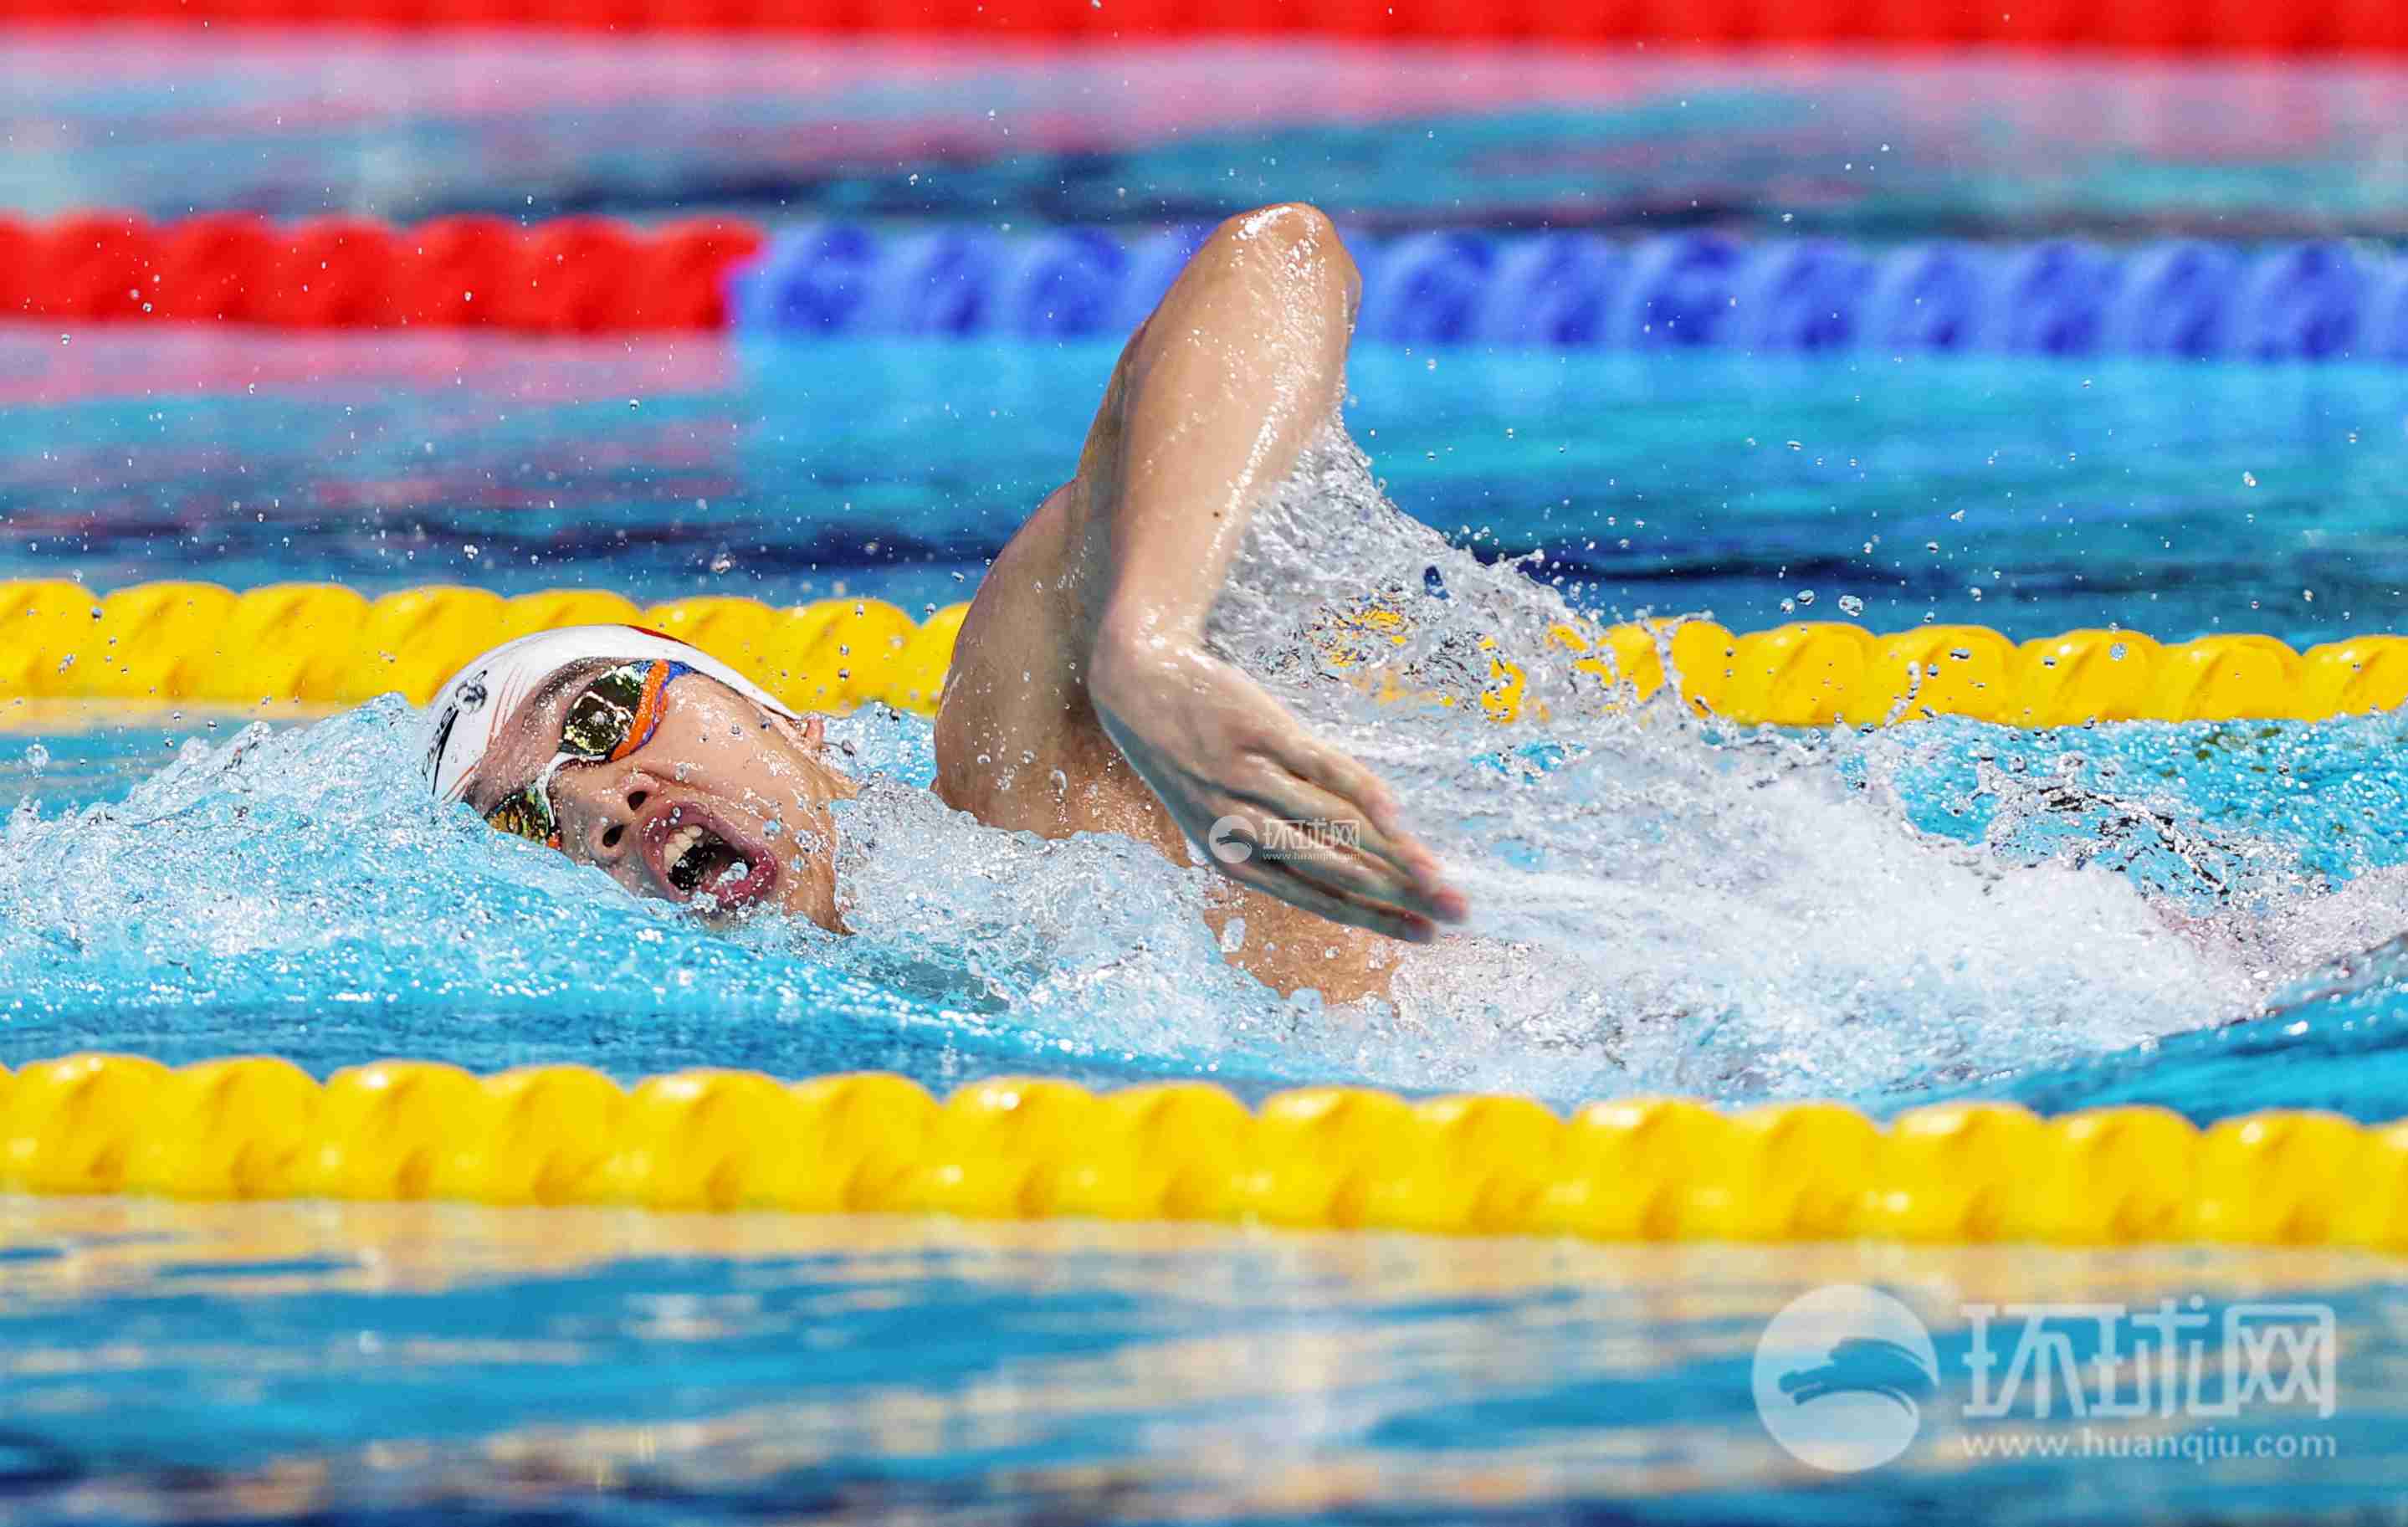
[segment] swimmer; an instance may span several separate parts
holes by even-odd
[[[1120,354],[1071,480],[1048,497],[995,559],[962,624],[935,725],[936,793],[987,826],[1054,838],[1106,831],[1144,841],[1179,863],[1214,838],[1270,843],[1281,823],[1352,824],[1276,854],[1194,855],[1225,876],[1207,915],[1216,931],[1242,916],[1246,933],[1232,960],[1284,994],[1309,986],[1335,1002],[1385,990],[1399,943],[1428,943],[1469,909],[1431,853],[1406,829],[1389,789],[1358,760],[1317,739],[1254,680],[1208,649],[1204,624],[1261,498],[1282,485],[1339,410],[1360,278],[1327,218],[1312,208],[1283,204],[1230,219],[1209,238]],[[856,789],[827,746],[821,717],[797,714],[731,669],[685,644],[629,627],[591,627],[533,634],[479,656],[438,692],[426,775],[439,798],[464,801],[490,823],[602,869],[629,890],[723,916],[771,906],[842,932],[831,805]]]

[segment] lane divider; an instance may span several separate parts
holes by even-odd
[[[618,623],[640,625],[685,640],[724,659],[797,708],[842,712],[874,700],[924,714],[934,711],[966,603],[935,610],[921,623],[884,600],[839,598],[786,608],[741,598],[701,597],[642,607],[620,596],[594,590],[554,590],[507,598],[485,590],[448,586],[414,588],[375,598],[334,584],[280,583],[240,593],[205,583],[165,582],[136,585],[103,596],[64,581],[0,582],[0,698],[349,705],[393,691],[420,705],[471,656],[510,637],[567,626]]]
[[[517,26],[595,32],[777,32],[1105,40],[1234,35],[1295,35],[1357,39],[1539,39],[1569,43],[2002,45],[2022,49],[2105,48],[2157,52],[2385,54],[2408,51],[2408,27],[2395,0],[2027,0],[2009,8],[1992,0],[1691,0],[1676,8],[1644,0],[1604,0],[1584,5],[1510,4],[1470,8],[1436,0],[1254,0],[1210,6],[1191,0],[929,0],[866,6],[848,0],[115,0],[98,10],[79,0],[0,0],[0,20],[87,25],[95,18],[291,26],[342,24],[402,29]]]
[[[877,598],[838,598],[785,608],[738,597],[699,597],[644,606],[613,593],[570,588],[509,597],[468,587],[427,586],[370,597],[336,584],[286,583],[238,593],[204,582],[151,582],[100,595],[69,581],[0,581],[0,699],[348,705],[393,691],[420,705],[466,660],[494,643],[532,631],[591,623],[640,624],[695,643],[799,708],[839,712],[875,701],[924,715],[936,710],[966,603],[932,610],[921,621]],[[1950,715],[2036,728],[2103,721],[2318,720],[2392,709],[2408,701],[2408,638],[2371,634],[2298,651],[2270,636],[2234,633],[2166,645],[2136,631],[2085,629],[2017,642],[1987,627],[1928,626],[1883,635],[1848,623],[1797,623],[1741,635],[1709,621],[1555,627],[1545,653],[1489,653],[1489,683],[1478,700],[1498,721],[1521,716],[1536,664],[1562,662],[1600,684],[1628,683],[1641,699],[1664,685],[1666,655],[1698,709],[1748,725],[1885,725]],[[1383,641],[1402,642],[1388,613],[1372,610],[1340,623],[1334,642],[1351,661],[1369,663]]]
[[[1856,349],[1879,355],[1955,352],[2076,356],[2120,354],[2276,361],[2408,360],[2408,260],[2340,243],[2289,243],[2249,248],[2185,239],[2113,249],[2071,239],[1988,246],[1942,241],[1871,248],[1815,238],[1747,241],[1702,232],[1623,240],[1592,234],[1446,232],[1347,238],[1365,281],[1360,333],[1369,340],[1415,345],[1544,346],[1642,351],[1707,347],[1772,354]],[[1122,335],[1153,308],[1203,233],[1193,227],[1122,236],[1075,228],[1017,237],[968,227],[881,234],[854,224],[818,223],[780,231],[731,278],[735,325],[768,333],[1058,337]]]
[[[192,1200],[451,1200],[499,1205],[624,1205],[655,1210],[927,1213],[994,1218],[1170,1219],[1311,1228],[1646,1240],[2023,1242],[2095,1245],[2190,1242],[2408,1248],[2408,1121],[2372,1128],[2323,1112],[2263,1112],[2200,1129],[2162,1108],[2121,1106],[2044,1120],[2012,1103],[1959,1102],[1918,1108],[1881,1128],[1847,1106],[1813,1102],[1724,1111],[1688,1101],[1649,1098],[1593,1103],[1565,1118],[1525,1098],[1463,1095],[1411,1103],[1380,1090],[1322,1086],[1277,1093],[1254,1110],[1208,1083],[1166,1083],[1097,1095],[1067,1081],[1010,1076],[966,1085],[941,1102],[913,1081],[884,1073],[837,1074],[785,1086],[760,1073],[701,1070],[654,1077],[628,1089],[582,1066],[540,1066],[480,1077],[439,1061],[388,1060],[338,1072],[322,1085],[283,1059],[238,1057],[172,1069],[136,1056],[77,1055],[0,1073],[0,1190],[39,1194],[136,1194]]]
[[[523,227],[497,217],[452,216],[408,227],[347,217],[280,225],[247,213],[208,214],[160,226],[134,213],[94,211],[37,224],[0,217],[0,315],[50,321],[232,323],[308,329],[474,327],[547,334],[716,330],[726,326],[725,289],[729,271],[758,251],[760,231],[741,221],[707,219],[646,229],[601,218],[567,218]]]
[[[224,323],[307,329],[475,328],[561,335],[721,330],[816,336],[1053,339],[1125,335],[1154,306],[1203,235],[1200,225],[1125,233],[1068,228],[1016,236],[965,225],[893,231],[826,222],[770,232],[738,221],[710,220],[645,229],[602,218],[571,218],[523,227],[494,217],[451,217],[406,228],[344,218],[281,225],[247,214],[214,214],[158,226],[128,213],[87,213],[40,224],[0,219],[0,315],[51,322]],[[2408,362],[2408,258],[2340,242],[2238,246],[2180,239],[2112,249],[2070,239],[1993,247],[1940,241],[1877,249],[1816,239],[1740,240],[1697,232],[1625,241],[1586,234],[1451,232],[1348,239],[1365,277],[1362,334],[1380,343],[1652,350],[1705,347],[1764,354],[1827,352],[2135,355],[2231,360]]]

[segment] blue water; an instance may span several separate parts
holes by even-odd
[[[1376,753],[1473,889],[1481,920],[1383,1008],[1280,1001],[1228,970],[1195,916],[1202,876],[1111,840],[1014,843],[931,811],[926,724],[874,713],[835,726],[874,789],[847,817],[859,936],[772,926],[710,936],[415,793],[416,719],[391,699],[327,717],[1,704],[0,1063],[95,1046],[185,1059],[273,1051],[318,1072],[396,1053],[479,1067],[575,1059],[627,1079],[682,1065],[897,1069],[939,1088],[998,1072],[1218,1079],[1249,1097],[1303,1080],[1521,1090],[1561,1103],[1642,1091],[1847,1098],[1879,1116],[1934,1098],[2007,1097],[2048,1112],[2137,1100],[2209,1122],[2274,1104],[2408,1115],[2408,722],[2100,727],[2035,736],[1951,721],[1874,737],[1732,733],[1656,710],[1540,731],[1427,727]],[[669,1522],[723,1520],[2270,1521],[2396,1514],[2408,1397],[2397,1260],[2283,1251],[1642,1247],[1084,1225],[0,1200],[0,1520]],[[2398,70],[2140,63],[1271,49],[924,51],[851,43],[340,38],[204,49],[134,32],[9,37],[0,50],[0,209],[621,214],[1137,225],[1301,194],[1365,227],[1708,227],[1754,237],[2398,237]],[[2019,637],[2114,622],[2165,638],[2263,629],[2299,644],[2401,627],[2408,376],[2387,369],[1980,359],[1505,353],[1363,347],[1348,417],[1398,505],[1488,566],[1446,564],[1456,598],[1510,615],[1517,572],[1597,614],[1705,612],[1742,630],[1795,616],[1989,624]],[[518,342],[0,329],[0,577],[552,587],[953,603],[1074,456],[1111,346]],[[2125,1429],[2200,1440],[2320,1436],[2329,1459],[1971,1457],[1967,1304],[2030,1299],[2231,1306],[2287,1296],[2331,1311],[2339,1405]],[[1775,1448],[1750,1396],[1756,1335],[1793,1294],[1850,1280],[1890,1289],[1930,1326],[1941,1365],[1910,1450],[1873,1474],[1823,1477]],[[2063,1412],[2022,1429],[2078,1445]]]
[[[900,1070],[939,1088],[998,1072],[1218,1079],[1249,1098],[1306,1080],[1523,1090],[1562,1104],[1634,1091],[1843,1096],[1876,1113],[1966,1094],[2061,1109],[2149,1101],[2206,1122],[2270,1105],[2330,1107],[2369,1121],[2408,1114],[2408,778],[2398,715],[2318,725],[2120,726],[2035,735],[1951,721],[1876,737],[1744,735],[1648,723],[1566,734],[1574,750],[1465,722],[1473,788],[1588,822],[1595,851],[1524,824],[1509,855],[1429,777],[1440,851],[1476,875],[1484,929],[1541,951],[1470,969],[1516,999],[1478,1001],[1442,979],[1397,1013],[1280,1002],[1226,968],[1192,914],[1200,876],[1110,841],[1018,846],[910,803],[931,769],[926,723],[875,712],[838,723],[859,770],[891,782],[844,831],[879,843],[860,938],[767,926],[710,937],[415,793],[416,717],[392,699],[315,721],[189,710],[12,706],[0,744],[0,1059],[107,1046],[177,1060],[271,1050],[319,1073],[395,1053],[484,1068],[573,1059],[629,1079],[682,1065]],[[338,1511],[352,1520],[738,1520],[805,1504],[863,1519],[1194,1512],[1224,1520],[1568,1520],[1610,1501],[1632,1520],[1913,1520],[1968,1488],[2001,1520],[2286,1517],[2299,1474],[2240,1457],[2152,1463],[1967,1459],[1963,1367],[1949,1368],[1915,1450],[1876,1474],[1830,1484],[1773,1449],[1749,1401],[1746,1356],[1770,1312],[1814,1283],[1866,1277],[1910,1295],[1953,1364],[1980,1290],[2126,1299],[2307,1292],[2332,1305],[2347,1355],[2320,1505],[2383,1501],[2405,1432],[2389,1261],[2352,1258],[1687,1252],[1151,1229],[18,1203],[0,1206],[1,1478],[21,1520]],[[294,576],[793,598],[872,592],[917,608],[959,598],[1072,450],[1107,349],[337,343],[16,339],[0,570],[116,583],[195,570],[238,586]],[[1977,619],[2025,635],[2118,618],[2168,636],[2258,627],[2303,642],[2393,626],[2401,562],[2382,509],[2408,445],[2391,374],[1924,359],[1910,367],[1412,353],[1367,348],[1349,417],[1398,501],[1490,563],[1544,549],[1539,579],[1598,612],[1708,610],[1742,627],[1863,597],[1873,627]],[[1618,929],[1604,990],[1549,985],[1598,927]],[[1690,900],[1599,911],[1626,880],[1644,898],[1696,883]]]
[[[33,1204],[15,1210],[0,1319],[14,1425],[0,1462],[19,1522],[189,1518],[421,1522],[737,1522],[810,1515],[870,1522],[990,1522],[994,1520],[1393,1520],[1397,1522],[1921,1522],[1979,1490],[1983,1520],[2297,1520],[2303,1472],[2239,1460],[1967,1462],[1964,1445],[2004,1424],[1965,1420],[1965,1303],[2011,1289],[2151,1305],[2135,1289],[2197,1289],[2215,1314],[2279,1281],[2332,1308],[2346,1358],[2337,1414],[2279,1405],[2193,1435],[2317,1435],[2334,1448],[2315,1469],[2315,1500],[2343,1511],[2386,1508],[2404,1437],[2397,1292],[2365,1259],[2183,1255],[1485,1246],[1381,1235],[1240,1235],[1144,1226],[1001,1226],[406,1209]],[[1931,1327],[1947,1378],[1908,1455],[1865,1477],[1813,1477],[1771,1447],[1750,1402],[1755,1334],[1797,1285],[1873,1278],[1896,1289]],[[2083,1425],[2058,1415],[2022,1430],[2080,1446]]]
[[[2092,887],[2119,880],[2217,955],[2216,973],[2161,991],[2099,984],[2099,1002],[2136,1001],[2128,1028],[2054,1033],[2019,1018],[2017,987],[1912,996],[1912,964],[1889,965],[1908,991],[1870,1012],[1906,1049],[1855,1065],[1828,1050],[1768,1075],[1752,1053],[1744,989],[1719,1023],[1610,1015],[1572,1050],[1536,1010],[1508,1015],[1501,1028],[1399,1055],[1348,1036],[1359,1022],[1274,1001],[1216,966],[1205,940],[1153,934],[1192,992],[1168,1004],[1060,904],[1096,874],[1136,876],[1171,915],[1197,878],[1119,855],[1014,857],[994,835],[887,811],[848,818],[845,830],[896,841],[874,894],[918,878],[942,914],[842,941],[783,926],[714,938],[618,894],[595,874],[496,835],[407,789],[415,716],[389,699],[308,727],[198,713],[0,739],[0,795],[18,800],[0,890],[14,925],[0,936],[0,1008],[11,1060],[103,1046],[180,1061],[267,1048],[321,1073],[388,1055],[434,1056],[480,1069],[570,1060],[632,1079],[681,1065],[738,1065],[791,1076],[867,1066],[901,1071],[940,1089],[982,1074],[1039,1069],[1106,1086],[1137,1078],[1208,1075],[1255,1097],[1276,1086],[1342,1078],[1424,1091],[1468,1086],[1531,1091],[1561,1105],[1667,1085],[1729,1098],[1838,1094],[1877,1112],[1958,1094],[2014,1098],[2050,1113],[2111,1102],[2158,1102],[2205,1123],[2264,1106],[2325,1107],[2380,1122],[2408,1112],[2408,955],[2378,945],[2408,926],[2408,774],[2397,716],[2317,725],[2130,726],[2035,734],[1954,721],[1912,729],[1912,744],[1827,739],[1804,771],[1846,790],[1877,772],[1898,804],[1843,807],[1874,832],[1903,826],[1938,847],[1962,843],[2048,927],[2059,871]],[[928,780],[926,723],[890,715],[839,722],[859,760],[901,787]],[[913,830],[962,860],[966,880],[1005,864],[1037,882],[1025,901],[985,901],[910,869]],[[1038,917],[1025,958],[1062,967],[1032,973],[982,944],[987,918]],[[1817,980],[1815,931],[1766,927],[1755,938],[1799,948],[1773,981]],[[1623,1024],[1667,1029],[1679,1042],[1653,1072],[1618,1048]],[[2002,904],[1996,945],[1962,956],[2013,966],[2036,955]],[[2180,947],[2173,929],[2142,918],[2111,951]],[[1764,917],[1785,892],[1768,865]],[[1506,881],[1496,893],[1510,916],[1524,893]]]
[[[449,1210],[42,1203],[12,1206],[0,1313],[12,1431],[0,1448],[10,1520],[41,1523],[170,1518],[387,1522],[1105,1520],[1905,1523],[1956,1517],[1975,1491],[1985,1521],[2299,1520],[2306,1471],[2236,1459],[1968,1463],[1965,1446],[2003,1424],[1964,1419],[1967,1301],[2030,1293],[2153,1305],[2156,1288],[2198,1290],[2213,1313],[2282,1286],[2332,1308],[2344,1356],[2337,1414],[2277,1405],[2193,1434],[2326,1437],[2334,1456],[2313,1466],[2314,1500],[2336,1512],[2387,1509],[2408,1426],[2397,1376],[2407,1361],[2386,1264],[2338,1256],[1498,1246],[1389,1236],[1247,1235],[1165,1227],[1030,1226]],[[1749,1371],[1757,1331],[1798,1286],[1869,1278],[1898,1289],[1932,1330],[1945,1377],[1914,1448],[1874,1475],[1816,1477],[1777,1451],[1755,1419]],[[2084,1426],[2060,1412],[2023,1430],[2079,1447]]]
[[[1882,55],[1785,50],[1735,55],[1658,48],[1355,48],[1294,39],[1178,48],[1097,43],[1073,50],[835,39],[649,37],[638,50],[590,36],[247,36],[238,49],[180,48],[170,31],[136,28],[103,35],[9,34],[0,45],[0,137],[27,150],[0,164],[0,208],[42,215],[103,205],[167,217],[236,207],[289,216],[347,211],[405,221],[466,210],[534,218],[591,211],[639,217],[729,209],[774,222],[806,215],[982,221],[1002,227],[1211,218],[1264,199],[1308,197],[1367,227],[1594,225],[1637,231],[1705,225],[1773,234],[2029,238],[2042,232],[2243,238],[2401,236],[2396,144],[2403,94],[2399,69],[2373,65],[1918,53],[1911,70]]]
[[[885,845],[871,930],[846,942],[773,927],[709,937],[413,791],[416,718],[391,700],[310,723],[196,711],[12,707],[0,750],[0,1059],[107,1046],[178,1060],[272,1050],[318,1072],[396,1053],[478,1067],[575,1059],[628,1078],[683,1065],[900,1070],[939,1088],[998,1072],[1219,1079],[1250,1097],[1302,1080],[1520,1089],[1563,1103],[1640,1090],[1848,1097],[1879,1115],[1936,1097],[2011,1097],[2047,1111],[2141,1100],[2207,1121],[2273,1104],[2408,1114],[2408,811],[2401,719],[2018,733],[1952,721],[1881,737],[1748,737],[1640,727],[1584,735],[1585,765],[1515,751],[1595,825],[1597,860],[1537,841],[1598,891],[1714,886],[1659,929],[1549,903],[1504,862],[1482,870],[1485,926],[1547,941],[1617,927],[1622,993],[1550,995],[1546,958],[1505,968],[1527,1001],[1346,1016],[1276,1001],[1224,967],[1192,914],[1199,876],[1101,840],[1033,852],[886,799],[855,828]],[[2334,1418],[2256,1413],[2227,1432],[2311,1429],[2341,1450],[2314,1468],[2320,1508],[2386,1502],[2407,1435],[2391,1261],[2284,1255],[1668,1251],[1164,1230],[325,1208],[199,1209],[19,1202],[0,1206],[0,1468],[12,1519],[741,1520],[805,1507],[877,1520],[1193,1514],[1219,1520],[1915,1520],[1974,1490],[1997,1520],[2290,1518],[2302,1473],[2242,1457],[2139,1463],[1965,1458],[1963,1304],[1984,1297],[2313,1296],[2336,1311],[2344,1398]],[[921,605],[957,598],[1070,451],[1107,351],[327,346],[26,338],[11,352],[28,405],[6,411],[7,570],[118,583],[195,570],[239,586],[293,576],[798,598],[847,589]],[[2117,618],[2166,635],[2264,627],[2300,642],[2392,626],[2399,556],[2381,510],[2408,442],[2390,375],[1934,361],[1910,367],[1425,355],[1369,350],[1350,418],[1398,501],[1486,558],[1545,547],[1591,609],[1708,609],[1742,627],[1857,592],[1874,627],[1971,618],[2024,635]],[[1807,1287],[1856,1277],[1908,1294],[1950,1366],[1921,1442],[1877,1474],[1828,1482],[1773,1449],[1749,1401],[1747,1356],[1769,1313]],[[872,713],[838,724],[860,766],[904,789],[930,771],[925,722]],[[1469,821],[1439,841],[1473,870],[1486,852]],[[1476,721],[1455,746],[1505,748]],[[961,406],[966,369],[996,401]]]
[[[237,588],[296,577],[337,580],[372,591],[449,581],[515,591],[592,585],[651,598],[728,592],[786,603],[844,592],[887,597],[912,612],[966,598],[982,567],[1074,460],[1114,346],[919,342],[566,343],[380,339],[299,341],[242,336],[0,332],[0,576],[79,576],[96,588],[197,572]],[[1742,630],[1865,600],[1864,623],[1887,631],[1932,619],[1995,626],[2018,638],[2118,623],[2172,641],[2217,630],[2265,630],[2300,645],[2401,627],[2408,548],[2394,505],[2408,467],[2408,370],[1920,355],[1899,358],[1436,352],[1366,344],[1356,353],[1349,420],[1400,507],[1488,558],[1542,551],[1570,602],[1601,613],[1705,612]]]

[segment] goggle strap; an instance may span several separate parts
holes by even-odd
[[[637,709],[624,740],[609,756],[609,761],[620,761],[645,744],[658,726],[662,714],[666,686],[677,677],[691,670],[686,665],[666,659],[655,659],[650,666]]]

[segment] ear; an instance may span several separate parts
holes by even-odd
[[[771,727],[790,741],[815,753],[824,749],[824,717],[817,713],[810,713],[798,720],[775,712],[764,710],[763,713]]]

